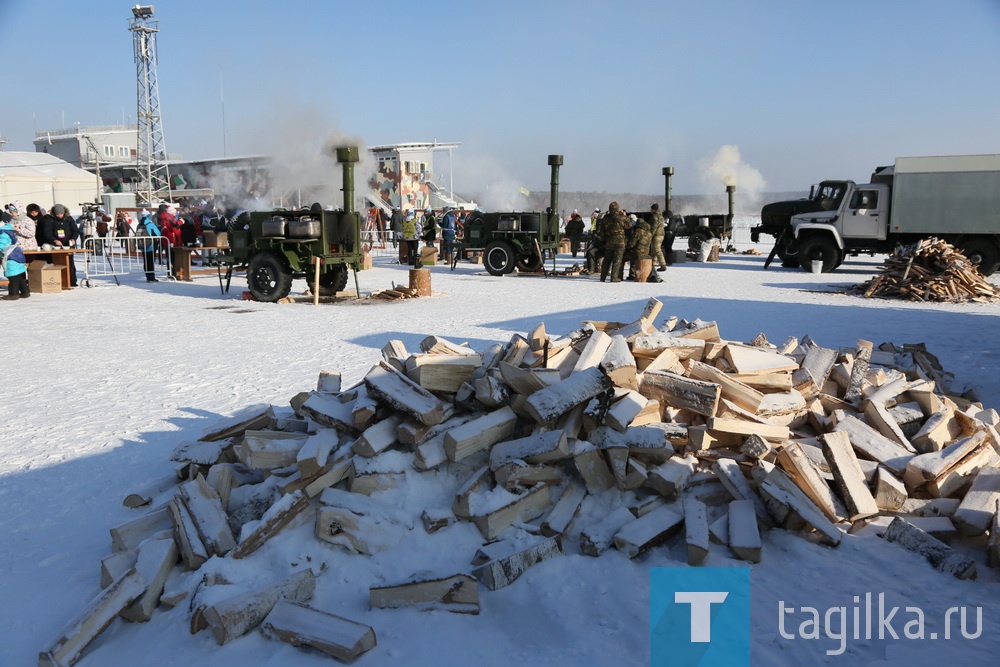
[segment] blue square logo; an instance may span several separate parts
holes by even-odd
[[[675,568],[652,568],[650,574],[650,667],[741,667],[750,665],[750,568],[693,568],[679,567]]]

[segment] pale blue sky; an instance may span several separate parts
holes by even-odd
[[[228,156],[279,151],[292,144],[313,145],[335,132],[359,138],[367,145],[430,140],[463,142],[453,157],[456,191],[502,181],[539,189],[547,188],[549,152],[566,156],[560,180],[564,190],[663,192],[662,166],[675,166],[674,194],[720,192],[719,174],[707,176],[708,164],[723,146],[738,146],[737,187],[763,180],[767,190],[803,189],[824,177],[866,179],[875,165],[889,164],[899,155],[1000,153],[1000,0],[841,0],[833,3],[801,0],[520,1],[263,1],[164,0],[157,3],[160,95],[167,150],[193,160],[223,155],[223,96]],[[2,42],[0,133],[8,138],[7,150],[31,150],[34,131],[135,120],[135,69],[128,23],[133,2],[101,0],[0,0],[0,38]]]

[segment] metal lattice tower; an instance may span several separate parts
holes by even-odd
[[[139,174],[139,182],[137,186],[137,197],[140,202],[150,204],[171,199],[170,181],[160,107],[157,74],[157,53],[156,36],[158,32],[158,20],[153,18],[154,5],[136,6],[132,8],[133,18],[129,24],[129,30],[133,33],[134,55],[137,71],[137,126],[138,136],[136,161]]]

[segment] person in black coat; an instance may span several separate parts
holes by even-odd
[[[71,249],[75,247],[75,243],[80,234],[79,229],[73,217],[69,215],[66,207],[61,204],[55,204],[49,213],[41,218],[37,228],[37,238],[41,248],[46,249]],[[70,273],[70,287],[77,287],[77,275],[74,258],[71,254],[69,259]],[[48,248],[43,247],[47,244]]]

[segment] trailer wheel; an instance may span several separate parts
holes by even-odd
[[[981,275],[985,276],[989,276],[996,272],[1000,265],[1000,255],[995,245],[987,241],[979,239],[973,239],[963,243],[958,247],[961,251],[972,264],[976,266]]]
[[[700,251],[701,245],[709,240],[708,234],[699,231],[689,235],[688,244],[689,249],[695,252]]]
[[[515,255],[511,246],[504,242],[500,241],[493,241],[485,248],[484,255],[484,264],[488,273],[495,276],[500,276],[512,272],[515,267]]]
[[[276,253],[268,251],[255,254],[250,260],[247,271],[247,282],[249,290],[256,300],[263,302],[276,302],[289,294],[292,282],[292,274],[283,258]]]
[[[530,256],[520,259],[516,262],[516,266],[519,271],[526,272],[535,272],[542,268],[543,260],[537,253],[532,253]]]
[[[799,263],[804,270],[811,271],[812,260],[820,260],[822,264],[822,273],[831,272],[840,264],[841,251],[829,236],[816,235],[807,238],[801,242],[798,254]]]
[[[334,294],[345,289],[348,281],[349,273],[347,264],[340,264],[320,275],[320,284],[321,294]]]

